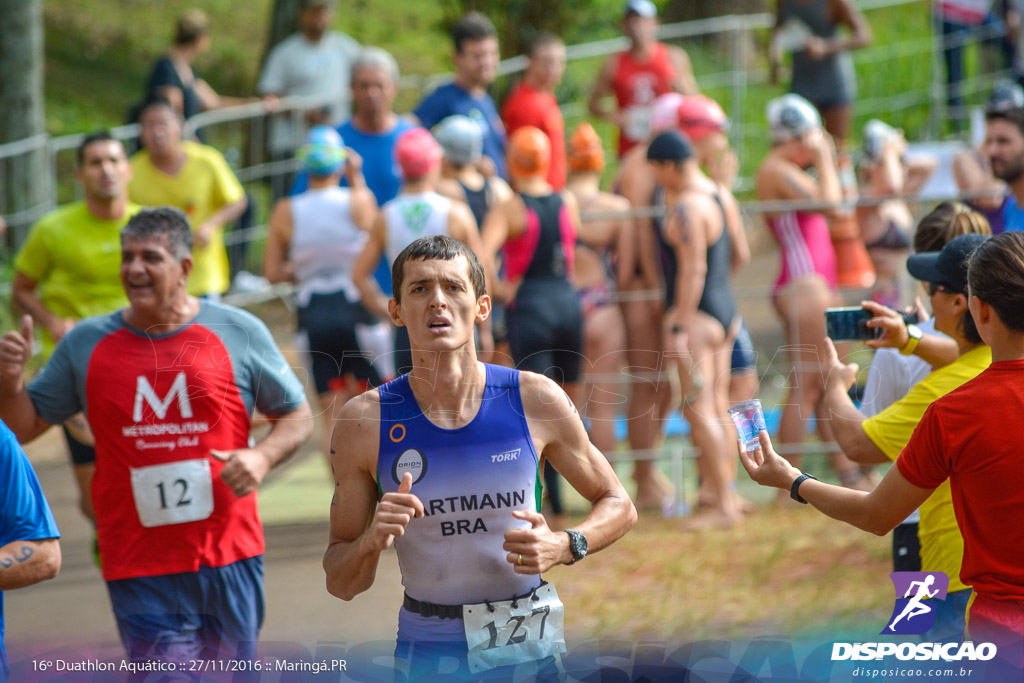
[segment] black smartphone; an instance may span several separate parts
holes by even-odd
[[[881,328],[867,328],[867,322],[875,316],[866,309],[858,306],[852,307],[829,308],[825,310],[826,335],[834,341],[860,341],[878,338],[881,334]],[[905,324],[913,324],[918,322],[917,312],[901,313]]]

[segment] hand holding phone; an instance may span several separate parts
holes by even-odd
[[[901,313],[877,303],[876,302],[862,302],[862,306],[831,308],[825,310],[826,335],[834,341],[859,341],[878,340],[894,332],[899,327],[918,322],[917,312]],[[876,320],[874,326],[869,326],[868,321]]]

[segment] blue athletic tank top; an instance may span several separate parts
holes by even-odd
[[[541,487],[538,464],[520,396],[518,371],[486,363],[486,385],[479,411],[470,423],[458,429],[443,429],[430,422],[422,412],[410,388],[407,374],[379,387],[381,418],[380,445],[377,466],[378,493],[396,492],[405,471],[413,473],[412,493],[418,496],[425,508],[425,517],[413,519],[395,543],[407,594],[417,600],[446,605],[470,604],[504,600],[529,592],[540,584],[540,576],[515,574],[502,547],[506,530],[529,527],[528,523],[512,516],[513,509],[539,511]]]

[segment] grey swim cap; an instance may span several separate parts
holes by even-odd
[[[442,148],[444,157],[456,164],[463,165],[474,163],[480,160],[483,150],[483,131],[479,123],[466,116],[460,115],[452,115],[442,120],[435,128],[434,135]]]

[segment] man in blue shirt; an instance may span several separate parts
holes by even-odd
[[[60,534],[34,471],[12,432],[0,421],[0,537],[0,682],[7,680],[9,672],[3,640],[4,629],[3,612],[3,591],[22,588],[56,576],[61,564],[61,554],[58,539]]]
[[[469,12],[454,26],[452,33],[455,49],[453,60],[456,72],[454,82],[438,87],[423,99],[413,113],[426,128],[430,129],[446,117],[457,114],[467,116],[478,121],[484,131],[483,153],[493,162],[498,175],[508,181],[505,159],[506,134],[496,107],[486,90],[496,77],[499,58],[497,34],[491,21],[477,12]]]
[[[992,175],[1006,183],[1008,195],[1002,207],[1003,229],[997,231],[993,225],[993,233],[1019,231],[1024,230],[1024,172],[1024,108],[1012,108],[1004,110],[991,110],[986,113],[986,138],[983,150],[990,163]]]
[[[401,186],[401,176],[392,151],[399,136],[413,126],[408,120],[394,113],[391,106],[397,93],[398,67],[393,57],[381,48],[371,47],[362,49],[353,63],[351,77],[353,117],[337,128],[345,145],[362,158],[362,175],[380,207],[397,195]],[[374,275],[384,292],[391,292],[391,279],[388,265],[384,259]],[[294,196],[308,190],[308,174],[304,171],[298,175],[290,193]],[[340,185],[347,186],[347,175],[342,175]]]

